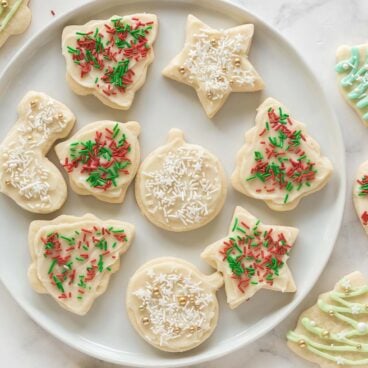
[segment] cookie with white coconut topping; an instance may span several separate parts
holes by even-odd
[[[139,168],[135,185],[136,200],[143,213],[153,224],[166,230],[178,232],[193,230],[203,226],[213,220],[222,208],[226,197],[227,185],[224,170],[219,160],[202,146],[185,143],[184,133],[177,129],[171,129],[168,135],[168,141],[164,146],[160,147],[148,155]]]
[[[188,15],[186,30],[186,38],[183,50],[176,56],[162,72],[164,76],[193,87],[196,91],[200,101],[209,118],[213,117],[223,105],[231,92],[254,92],[264,88],[263,81],[248,59],[248,55],[254,31],[254,24],[247,24],[224,30],[215,30],[192,15]]]
[[[140,132],[140,125],[136,122],[121,123],[112,121],[99,121],[87,125],[82,128],[72,137],[68,140],[56,145],[55,150],[60,161],[69,175],[70,183],[73,190],[80,195],[91,195],[103,201],[114,203],[119,203],[123,202],[126,192],[138,169],[140,158],[140,149],[138,140],[138,136]]]
[[[27,93],[18,106],[18,119],[3,141],[0,146],[0,191],[10,197],[23,209],[36,213],[50,213],[60,208],[65,201],[67,194],[66,184],[59,170],[45,156],[55,141],[68,135],[76,121],[72,112],[63,104],[42,93],[32,91]]]
[[[204,275],[191,264],[181,259],[171,257],[155,258],[141,266],[132,277],[128,285],[126,302],[129,319],[136,330],[148,343],[161,350],[169,352],[182,352],[195,348],[206,340],[212,333],[217,325],[218,315],[218,304],[215,292],[222,286],[223,281],[220,274]]]
[[[29,230],[29,247],[32,259],[28,272],[29,280],[33,289],[37,292],[43,294],[49,294],[62,308],[79,315],[85,315],[89,310],[97,297],[103,294],[107,289],[111,275],[120,269],[120,256],[127,251],[133,239],[135,232],[134,226],[125,222],[114,220],[103,221],[91,214],[87,214],[81,217],[62,215],[50,221],[32,221]]]

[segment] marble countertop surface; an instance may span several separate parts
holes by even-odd
[[[238,368],[243,367],[246,360],[246,368],[257,368],[270,366],[274,368],[311,367],[316,366],[301,360],[288,350],[285,341],[285,333],[295,325],[299,313],[314,303],[318,294],[332,288],[334,284],[341,276],[355,270],[359,270],[368,275],[368,239],[363,230],[354,211],[350,193],[353,179],[358,165],[368,159],[367,130],[340,96],[336,85],[334,71],[335,49],[342,44],[357,44],[367,42],[366,36],[368,12],[368,1],[362,0],[236,0],[248,9],[259,16],[282,33],[299,51],[318,77],[337,115],[344,135],[346,150],[348,178],[348,193],[343,223],[334,251],[325,270],[310,294],[297,309],[279,326],[259,340],[233,354],[200,366],[209,368],[216,367]],[[44,367],[61,368],[105,368],[114,366],[87,356],[66,346],[41,329],[29,318],[9,295],[4,286],[0,282],[0,347],[1,367],[9,367],[40,368]],[[19,47],[23,45],[31,35],[65,12],[89,0],[31,0],[33,19],[31,27],[23,35],[11,38],[0,51],[0,70],[4,67]],[[51,10],[55,11],[55,16],[51,15]],[[320,244],[314,244],[317,250]],[[281,66],[273,65],[276,69]]]

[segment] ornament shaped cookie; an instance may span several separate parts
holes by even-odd
[[[368,88],[368,44],[362,44],[364,45],[352,46],[343,45],[339,47],[337,51],[337,63],[335,69],[337,73],[338,83],[342,94],[345,99],[357,113],[365,125],[368,126],[368,97],[366,93]]]
[[[186,30],[186,38],[183,50],[178,54],[162,72],[164,76],[193,87],[196,91],[199,99],[209,118],[213,117],[223,105],[231,92],[254,92],[264,88],[264,82],[247,59],[254,31],[254,24],[247,24],[224,30],[217,30],[210,27],[192,15],[188,15]]]
[[[208,151],[201,146],[186,143],[184,139],[184,133],[176,128],[169,131],[167,143],[149,154],[140,166],[135,183],[136,200],[142,212],[153,224],[166,230],[177,232],[194,230],[205,225],[214,219],[223,207],[226,198],[227,186],[225,174],[220,161]]]
[[[50,221],[32,221],[29,230],[29,245],[32,261],[28,271],[28,275],[31,286],[36,292],[50,295],[62,308],[79,315],[85,315],[89,310],[97,297],[104,293],[108,286],[111,275],[120,269],[120,256],[127,251],[133,239],[135,232],[134,226],[125,222],[114,220],[103,221],[91,214],[87,214],[81,217],[62,215]]]
[[[10,36],[19,34],[24,32],[28,27],[31,21],[31,11],[28,6],[29,0],[0,0],[0,47],[5,43]]]
[[[126,110],[130,108],[137,90],[141,88],[145,81],[148,67],[154,59],[154,54],[152,46],[156,38],[158,27],[157,17],[152,14],[141,13],[122,17],[114,16],[106,20],[93,20],[84,25],[69,26],[64,29],[62,37],[62,51],[65,58],[67,71],[66,78],[71,89],[78,95],[87,95],[92,94],[106,105],[116,109]]]
[[[215,292],[223,285],[223,280],[220,274],[204,275],[191,264],[181,259],[171,257],[155,258],[141,266],[132,277],[128,285],[126,302],[129,319],[136,330],[146,342],[161,350],[169,352],[182,352],[195,348],[206,340],[212,333],[217,325],[219,308]]]
[[[36,213],[50,213],[60,208],[65,201],[67,194],[66,184],[59,170],[45,156],[55,141],[68,135],[75,122],[75,118],[71,111],[63,104],[42,93],[31,91],[25,95],[18,106],[18,120],[0,145],[0,191],[10,197],[23,209]]]
[[[223,274],[227,301],[232,310],[250,298],[259,290],[263,288],[283,292],[296,292],[296,287],[292,275],[286,263],[299,231],[292,227],[266,225],[241,207],[236,207],[230,226],[228,236],[210,245],[202,252],[201,257],[210,265]]]
[[[353,199],[356,211],[358,216],[365,231],[368,233],[368,160],[361,165],[358,170],[356,179],[353,186]]]
[[[127,190],[137,171],[140,159],[140,149],[138,140],[138,136],[140,132],[140,125],[136,122],[119,123],[112,121],[99,121],[85,126],[72,137],[68,140],[56,145],[55,150],[60,161],[69,175],[71,187],[77,193],[83,195],[91,195],[103,201],[114,203],[119,203],[123,202]]]
[[[268,98],[257,108],[256,125],[245,134],[245,143],[238,153],[236,160],[236,167],[231,179],[234,188],[247,196],[262,200],[272,209],[278,211],[286,211],[294,209],[303,197],[322,189],[327,183],[334,169],[329,159],[321,155],[319,144],[306,132],[305,125],[291,117],[286,107],[273,98]]]
[[[302,358],[317,364],[322,368],[342,367],[368,367],[368,319],[367,315],[368,295],[368,286],[367,279],[359,272],[353,272],[343,278],[337,283],[332,291],[320,295],[316,304],[301,314],[295,329],[287,334],[289,348]]]

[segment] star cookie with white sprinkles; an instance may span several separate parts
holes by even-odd
[[[266,225],[241,207],[236,207],[230,226],[228,236],[210,245],[202,252],[201,257],[210,265],[223,274],[227,301],[232,310],[250,298],[259,290],[263,288],[283,292],[296,292],[296,287],[292,275],[286,263],[299,231],[295,228],[275,225]]]
[[[251,23],[224,30],[217,30],[210,27],[192,15],[189,15],[187,20],[185,45],[183,49],[162,72],[164,76],[188,85],[194,88],[208,117],[212,118],[223,105],[231,92],[255,92],[264,88],[263,81],[249,61],[248,55],[255,27]]]

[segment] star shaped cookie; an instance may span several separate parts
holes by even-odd
[[[224,30],[217,30],[210,27],[192,15],[188,15],[186,33],[186,38],[183,50],[178,54],[162,72],[164,76],[193,87],[196,91],[201,103],[209,118],[213,117],[222,106],[231,92],[254,92],[264,88],[264,83],[248,59],[248,55],[254,31],[254,24],[247,24]]]
[[[223,274],[228,304],[232,310],[250,298],[259,290],[263,288],[283,292],[296,292],[296,287],[291,272],[286,264],[289,254],[298,234],[299,230],[291,227],[262,224],[257,218],[241,207],[236,207],[230,226],[228,236],[210,245],[202,252],[201,257],[213,267]]]

